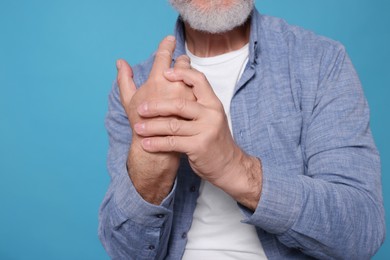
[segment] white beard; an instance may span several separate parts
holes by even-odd
[[[205,8],[201,8],[192,3],[191,0],[169,0],[171,4],[178,12],[183,20],[188,23],[190,27],[196,30],[202,31],[215,34],[229,31],[245,23],[254,8],[254,0],[236,0],[228,7],[222,7],[223,0],[208,0],[208,6]]]

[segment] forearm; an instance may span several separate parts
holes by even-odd
[[[141,198],[136,190],[127,174],[126,167],[126,157],[122,156],[114,160],[111,156],[117,152],[113,151],[110,154],[108,167],[111,175],[115,176],[111,181],[108,191],[101,206],[99,214],[99,238],[110,256],[114,259],[125,259],[133,257],[136,255],[141,259],[153,259],[157,256],[164,256],[167,249],[167,242],[169,238],[173,214],[172,209],[173,205],[172,201],[175,193],[175,185],[171,192],[160,205],[152,205]]]
[[[109,147],[107,163],[108,170],[110,177],[110,185],[101,206],[99,213],[99,237],[104,247],[112,259],[129,259],[137,255],[141,259],[154,259],[153,255],[164,256],[168,246],[167,242],[169,239],[173,215],[172,210],[174,203],[172,203],[175,193],[175,184],[171,188],[170,192],[159,205],[154,205],[149,203],[143,199],[135,188],[133,183],[129,177],[126,165],[127,163],[130,145],[133,138],[131,129],[127,118],[119,101],[118,88],[115,84],[109,98],[109,111],[106,118],[106,126],[109,138]],[[154,247],[154,251],[148,248]]]
[[[383,211],[380,196],[372,194],[380,190],[380,186],[370,187],[368,191],[356,184],[354,180],[342,177],[357,172],[359,167],[340,167],[334,158],[333,165],[328,170],[334,174],[333,179],[325,176],[320,176],[316,172],[316,179],[309,175],[315,172],[303,176],[303,169],[284,169],[266,160],[262,160],[263,174],[263,183],[261,199],[256,210],[252,212],[244,209],[247,217],[246,223],[254,225],[278,237],[278,240],[290,248],[301,249],[305,254],[320,258],[337,258],[366,259],[372,256],[382,243],[384,235]],[[377,169],[378,165],[367,165],[366,173],[368,178],[378,178],[371,176],[378,173],[371,169]],[[312,167],[320,170],[319,165],[331,165],[332,163],[322,161]],[[322,154],[323,158],[329,158],[326,154]],[[337,154],[346,159],[341,152]]]
[[[129,152],[127,163],[128,174],[136,190],[145,201],[158,206],[167,196],[171,192],[175,179],[179,163],[179,155],[170,153],[151,154],[144,151],[140,146],[133,145]]]
[[[304,253],[321,259],[332,258],[340,259],[344,258],[355,259],[371,259],[383,242],[384,234],[385,230],[382,216],[383,212],[377,201],[373,201],[369,194],[365,192],[352,187],[341,184],[325,182],[302,176],[297,180],[302,183],[303,188],[301,192],[305,194],[304,202],[301,206],[302,211],[293,224],[286,232],[278,235],[279,240],[286,245],[293,248],[298,248]]]
[[[214,184],[223,190],[239,203],[249,209],[253,211],[255,210],[259,202],[261,196],[262,184],[262,175],[261,162],[258,158],[245,154],[242,150],[238,149],[235,152],[236,154],[232,163],[226,171],[226,177],[219,180]]]

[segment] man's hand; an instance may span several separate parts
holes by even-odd
[[[222,189],[238,201],[249,208],[254,210],[257,206],[261,194],[262,176],[260,161],[256,158],[247,155],[236,145],[230,132],[227,118],[222,105],[204,75],[189,66],[177,67],[173,69],[167,69],[164,74],[167,79],[173,82],[183,82],[192,88],[196,100],[190,100],[185,98],[159,99],[145,101],[137,107],[138,114],[144,119],[136,123],[135,128],[138,135],[145,137],[141,142],[144,150],[151,153],[168,152],[178,152],[187,154],[192,168],[201,177]]]
[[[179,154],[176,152],[170,152],[150,153],[141,148],[141,140],[134,129],[136,123],[142,121],[136,109],[141,103],[156,100],[160,100],[173,99],[177,98],[181,99],[196,100],[191,89],[181,82],[173,82],[169,81],[164,77],[163,72],[171,67],[172,58],[172,54],[175,48],[175,40],[172,36],[168,36],[160,44],[155,56],[155,60],[149,77],[145,84],[137,90],[134,82],[132,78],[133,74],[131,67],[123,60],[118,60],[117,64],[118,72],[117,80],[118,82],[121,102],[127,114],[133,132],[131,145],[127,163],[128,171],[130,177],[135,187],[141,196],[147,201],[154,204],[160,204],[163,199],[167,196],[171,189],[175,178],[179,163]],[[176,66],[182,68],[188,68],[190,63],[183,57],[176,60]],[[159,118],[154,120],[160,120]]]

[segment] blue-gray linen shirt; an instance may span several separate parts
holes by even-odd
[[[241,206],[243,222],[255,226],[268,259],[325,258],[369,259],[383,242],[385,230],[379,158],[369,127],[369,110],[358,77],[344,48],[341,44],[288,24],[281,19],[260,15],[255,9],[252,15],[248,62],[244,72],[236,87],[231,103],[231,115],[233,134],[236,143],[247,153],[262,159],[263,183],[260,201],[254,213]],[[108,168],[111,182],[101,207],[99,217],[99,236],[108,254],[114,259],[180,259],[184,251],[200,186],[200,178],[193,173],[186,158],[182,156],[178,175],[172,191],[160,205],[152,205],[143,200],[133,186],[126,169],[126,163],[131,140],[131,131],[128,120],[119,98],[118,88],[115,83],[109,97],[109,109],[106,122],[109,138]],[[152,57],[145,62],[134,67],[134,80],[139,88],[148,77],[153,61]],[[174,59],[185,52],[183,25],[179,18],[176,28],[177,47],[174,53]]]

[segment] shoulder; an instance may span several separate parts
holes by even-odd
[[[338,49],[343,48],[343,45],[339,42],[323,36],[317,34],[307,29],[294,25],[290,24],[283,19],[271,16],[261,15],[258,24],[259,24],[258,33],[260,39],[271,40],[279,40],[281,44],[286,44],[298,47],[325,48],[331,48]],[[302,48],[302,50],[307,50],[307,48]]]
[[[283,60],[288,62],[291,72],[298,77],[311,80],[315,82],[320,82],[329,75],[334,68],[342,64],[347,56],[345,48],[340,42],[331,39],[317,34],[312,31],[303,28],[299,26],[289,24],[284,20],[280,18],[265,15],[261,15],[258,19],[257,27],[257,32],[259,44],[260,57],[270,61],[278,61]]]
[[[264,15],[259,16],[257,33],[260,46],[265,53],[269,52],[278,55],[288,55],[290,59],[310,63],[311,65],[332,60],[332,57],[338,56],[341,53],[345,53],[345,47],[339,42],[317,34],[312,31],[303,28],[299,26],[289,24],[284,20],[280,18]]]

